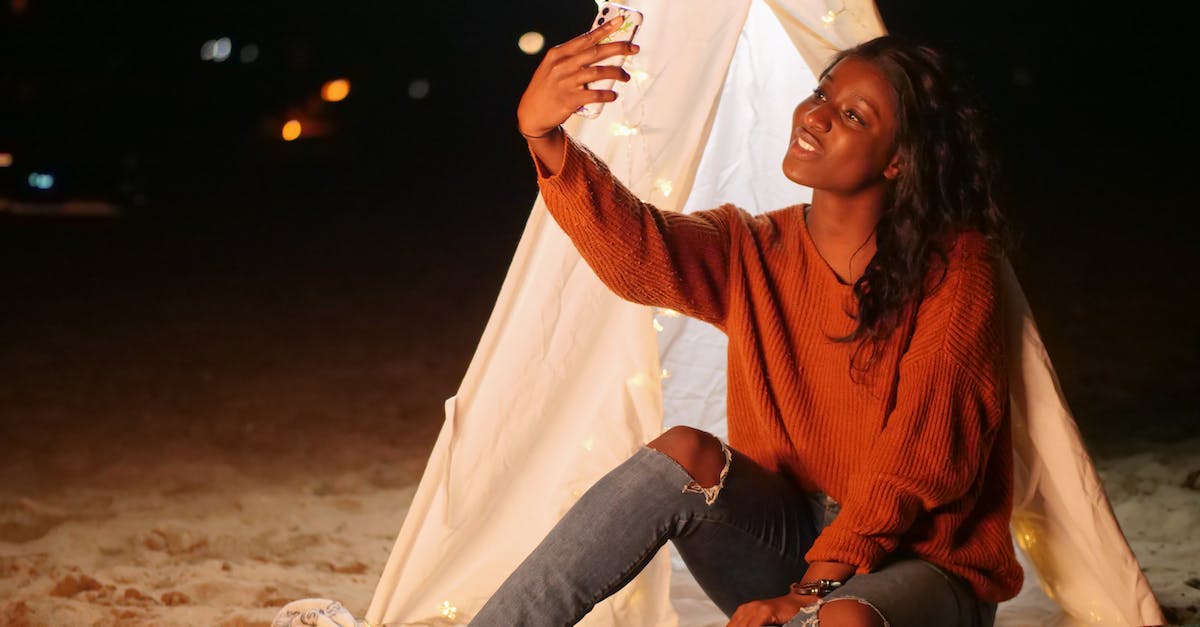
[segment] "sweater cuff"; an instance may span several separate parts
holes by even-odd
[[[564,130],[562,136],[564,144],[563,159],[557,174],[548,175],[535,154],[529,149],[537,169],[539,190],[551,214],[568,233],[575,232],[570,226],[586,220],[583,216],[594,214],[598,209],[597,186],[609,180],[611,193],[620,196],[618,204],[640,203],[638,199],[615,179],[602,161],[584,145],[573,138]],[[582,228],[592,229],[595,223]],[[586,190],[586,194],[581,194],[581,190]]]
[[[865,574],[873,571],[887,554],[883,547],[864,536],[841,529],[832,524],[820,533],[805,557],[806,562],[831,561],[854,565],[856,569],[856,574]]]

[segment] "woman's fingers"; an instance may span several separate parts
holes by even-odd
[[[731,617],[730,621],[728,622],[727,627],[750,627],[751,623],[751,617],[752,609],[744,605],[739,607]]]
[[[582,105],[599,102],[613,102],[617,94],[609,89],[589,89],[587,85],[603,80],[628,81],[630,76],[619,64],[597,65],[593,64],[612,57],[636,54],[639,47],[625,42],[603,42],[604,38],[619,27],[624,18],[615,18],[603,25],[550,50],[536,69],[518,107],[518,123],[523,133],[534,135],[560,124]]]
[[[614,31],[618,29],[624,20],[623,16],[618,16],[606,22],[600,26],[588,32],[578,36],[562,45],[561,48],[566,54],[576,54],[590,47],[595,46]]]
[[[612,102],[617,99],[617,95],[615,91],[609,90],[581,90],[576,98],[572,99],[571,103],[572,111],[576,110],[583,105],[598,102]]]
[[[629,42],[607,42],[581,51],[572,61],[584,65],[591,65],[612,57],[634,55],[639,51],[640,47]]]
[[[570,74],[557,79],[555,90],[563,102],[568,103],[573,111],[583,104],[602,101],[609,102],[616,98],[616,93],[610,89],[590,89],[589,85],[605,79],[626,82],[631,78],[627,72],[618,66],[591,66],[578,69]]]
[[[630,79],[630,75],[622,68],[618,66],[588,66],[578,71],[570,80],[577,85],[583,85],[605,79],[609,79],[626,82]]]
[[[737,608],[727,624],[727,627],[761,627],[765,625],[776,624],[780,622],[776,613],[769,604],[759,601],[753,601],[742,605]]]
[[[576,73],[613,57],[629,56],[639,53],[640,46],[627,42],[610,42],[583,49],[575,53],[560,52],[554,59],[548,59],[548,72],[561,76]],[[611,63],[602,65],[602,67],[620,67],[622,63]]]
[[[621,68],[614,66],[594,66],[592,67],[584,68],[571,77],[570,82],[574,87],[568,92],[572,95],[571,104],[573,110],[585,104],[596,102],[611,102],[617,100],[617,93],[610,89],[589,89],[588,85],[597,81],[608,79],[628,82],[630,75]]]

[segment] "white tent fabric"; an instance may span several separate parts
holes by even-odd
[[[622,301],[600,283],[537,198],[491,316],[458,392],[445,402],[445,422],[365,618],[372,625],[464,625],[554,523],[593,482],[671,424],[691,424],[724,435],[725,340],[713,327],[669,312]],[[782,177],[779,165],[789,134],[791,109],[815,84],[815,76],[833,51],[885,32],[874,4],[868,0],[690,0],[628,0],[647,16],[639,38],[643,51],[626,66],[635,77],[597,119],[568,121],[567,131],[604,159],[628,187],[661,209],[687,212],[731,201],[755,214],[803,201],[811,194]],[[1006,296],[1017,491],[1012,529],[1027,571],[1026,592],[1002,605],[997,624],[1157,625],[1166,622],[1117,523],[1067,405],[1016,276],[1007,267]],[[644,572],[619,593],[597,606],[581,624],[594,626],[661,627],[702,624],[696,612],[682,612],[687,575],[665,548]],[[1021,602],[1037,611],[1022,614]]]

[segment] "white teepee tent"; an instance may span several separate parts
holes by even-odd
[[[490,319],[457,394],[445,402],[445,422],[365,619],[372,625],[447,625],[465,623],[581,493],[597,479],[670,424],[691,424],[724,435],[725,337],[704,323],[620,300],[597,279],[537,199]],[[635,79],[619,88],[623,96],[595,120],[571,119],[566,130],[604,159],[628,187],[661,209],[686,212],[732,202],[755,214],[805,200],[808,192],[783,178],[778,165],[789,135],[791,109],[815,84],[815,75],[834,51],[885,32],[873,0],[689,0],[628,0],[645,13],[641,53],[626,66]],[[1166,622],[1118,526],[1068,409],[1017,279],[1008,267],[1006,285],[1018,502],[1011,528],[1027,571],[1026,591],[1000,608],[998,625],[1064,624],[1153,625]],[[724,624],[719,615],[708,614],[685,570],[664,550],[639,577],[584,618],[584,625],[621,627]]]

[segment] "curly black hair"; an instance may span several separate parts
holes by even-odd
[[[837,53],[822,74],[849,56],[869,62],[889,81],[898,99],[896,146],[902,164],[875,232],[877,250],[863,275],[854,283],[853,292],[857,302],[856,327],[849,335],[830,339],[840,342],[859,342],[850,359],[851,373],[868,370],[875,364],[880,345],[895,331],[908,304],[919,302],[927,289],[941,281],[927,282],[931,273],[944,273],[948,262],[946,246],[959,231],[974,230],[985,236],[992,254],[1003,255],[1011,248],[1012,234],[999,204],[1000,165],[989,141],[988,117],[962,66],[938,49],[893,35],[885,35]],[[865,363],[859,356],[869,348]]]

